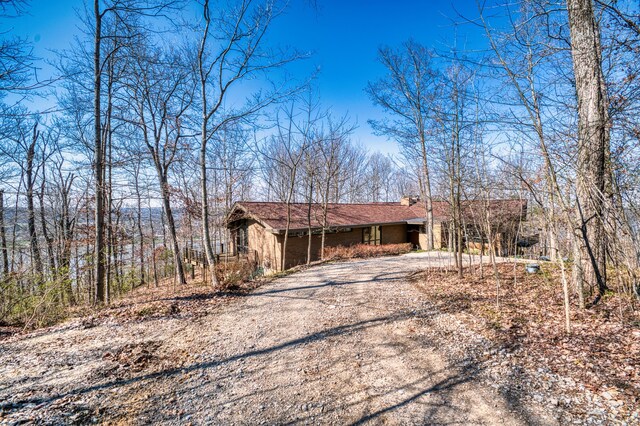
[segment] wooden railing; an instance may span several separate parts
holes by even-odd
[[[246,247],[239,247],[236,253],[219,253],[215,255],[215,261],[218,262],[228,260],[241,260],[256,261],[257,257],[257,252]],[[208,267],[208,262],[207,257],[204,251],[187,248],[183,248],[183,258],[185,263],[195,266],[204,267]]]

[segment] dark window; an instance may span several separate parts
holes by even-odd
[[[248,249],[248,224],[245,220],[239,227],[237,231],[236,237],[237,249],[238,253],[247,253]]]
[[[363,238],[362,242],[365,244],[376,245],[381,245],[381,226],[372,226],[367,228],[363,228]]]

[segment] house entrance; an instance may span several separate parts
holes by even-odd
[[[420,243],[419,238],[421,227],[420,225],[413,225],[409,224],[411,225],[407,225],[407,242],[411,243],[414,249],[415,248],[420,248]]]
[[[236,235],[236,245],[238,254],[246,254],[248,251],[248,225],[246,221],[242,221],[242,222],[237,230]]]

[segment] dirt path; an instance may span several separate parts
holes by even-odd
[[[126,324],[106,323],[91,327],[73,326],[17,339],[0,344],[0,404],[4,414],[0,422],[10,423],[26,420],[59,423],[103,421],[126,424],[172,423],[219,424],[508,424],[548,423],[497,395],[476,378],[481,367],[470,362],[452,366],[431,342],[423,323],[434,314],[418,291],[405,278],[409,272],[444,262],[442,253],[421,253],[402,256],[321,265],[271,282],[244,298],[198,318],[172,317]]]

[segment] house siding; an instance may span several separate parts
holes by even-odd
[[[287,243],[286,256],[285,260],[287,268],[306,263],[307,259],[308,241],[308,236],[289,236]],[[325,247],[347,246],[362,243],[362,228],[354,228],[348,232],[328,233],[325,237]],[[407,242],[407,229],[406,224],[382,226],[382,244],[394,244]],[[320,260],[321,242],[321,235],[312,235],[311,261]],[[274,255],[277,267],[276,270],[280,270],[279,265],[281,265],[281,249],[284,239],[283,235],[273,235],[277,242],[277,249]]]
[[[442,227],[440,223],[434,223],[433,232],[434,245],[433,249],[439,249],[443,248],[442,246],[443,238],[443,234]],[[421,232],[419,236],[419,243],[420,249],[424,250],[428,250],[427,236],[425,232]]]
[[[248,231],[249,249],[254,252],[260,265],[267,270],[277,270],[279,255],[279,247],[276,236],[265,229],[264,226],[255,221],[250,221],[248,227]]]
[[[407,225],[405,224],[382,226],[382,244],[394,244],[403,243],[407,242]]]

